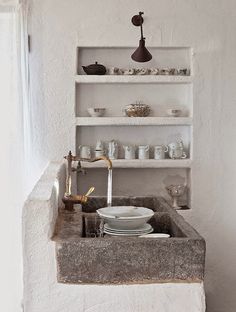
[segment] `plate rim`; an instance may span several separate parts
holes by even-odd
[[[138,233],[114,233],[116,232],[112,233],[108,232],[105,230],[104,231],[105,234],[116,236],[139,236],[152,233],[153,232],[153,228],[151,229],[147,232],[142,234]]]
[[[106,223],[104,225],[104,229],[106,228],[107,230],[117,232],[131,232],[129,233],[136,232],[141,232],[146,231],[154,228],[148,223],[146,223],[139,229],[119,229],[113,228]]]

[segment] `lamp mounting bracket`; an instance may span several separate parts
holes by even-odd
[[[143,24],[144,20],[142,16],[144,13],[145,12],[139,12],[139,13],[138,15],[134,15],[132,18],[132,20],[131,20],[134,26],[141,26]]]

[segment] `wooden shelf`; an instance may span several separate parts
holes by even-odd
[[[189,159],[181,159],[177,160],[169,159],[160,160],[150,159],[142,160],[138,159],[130,160],[120,159],[116,159],[118,160],[112,160],[113,168],[137,168],[141,169],[148,168],[191,168],[191,160]],[[98,162],[91,163],[83,162],[82,165],[83,168],[106,168],[106,164],[102,161],[98,161]]]
[[[192,118],[188,117],[77,117],[76,120],[76,125],[79,126],[146,126],[171,126],[188,125],[192,125]]]
[[[182,76],[160,75],[76,75],[75,78],[76,83],[83,83],[87,84],[92,83],[97,84],[101,83],[105,84],[116,83],[134,83],[139,84],[146,83],[153,84],[151,83],[167,84],[165,83],[174,84],[183,84],[192,83],[193,79],[193,76]]]

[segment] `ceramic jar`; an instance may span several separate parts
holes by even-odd
[[[164,145],[156,145],[158,146],[154,146],[154,159],[160,160],[161,159],[165,159],[165,154],[168,150],[168,147]]]
[[[96,150],[94,151],[95,157],[105,156],[105,151],[103,150]]]
[[[138,146],[138,158],[141,159],[149,159],[149,145],[142,145]]]
[[[125,153],[124,158],[128,160],[135,159],[135,146],[131,145],[125,145],[127,146],[123,146],[124,150]]]
[[[96,158],[97,157],[103,156],[107,153],[105,153],[104,145],[103,141],[99,140],[96,142],[96,147],[94,153]]]
[[[184,149],[183,143],[182,141],[178,141],[176,142],[175,142],[168,144],[168,148],[169,156],[171,159],[183,159],[187,157],[186,152],[185,154]]]
[[[80,157],[83,158],[91,158],[91,147],[89,146],[84,145],[80,145],[79,148]]]
[[[108,157],[111,159],[117,159],[118,157],[118,143],[114,140],[110,140],[112,141],[108,142]]]

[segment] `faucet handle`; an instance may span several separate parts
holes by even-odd
[[[95,189],[95,187],[90,187],[86,194],[83,196],[88,197]]]

